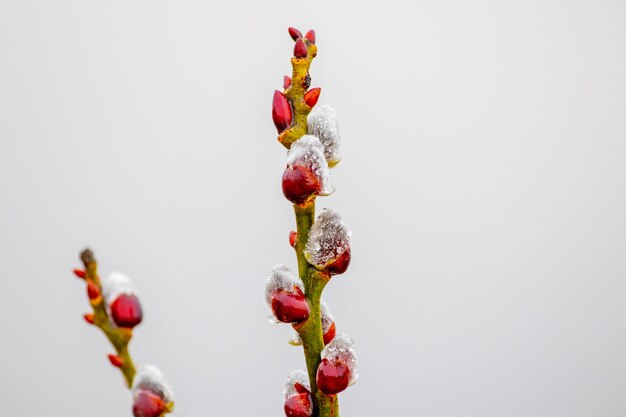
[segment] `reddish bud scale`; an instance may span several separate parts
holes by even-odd
[[[321,92],[321,88],[313,88],[305,93],[304,96],[304,100],[307,105],[311,108],[315,106],[319,99],[320,94]]]
[[[283,81],[283,88],[286,89],[291,85],[291,78],[288,76],[284,76]]]
[[[289,245],[295,248],[297,239],[297,232],[293,231],[290,231],[289,238]]]
[[[300,38],[302,38],[302,34],[298,29],[291,27],[289,27],[288,30],[289,34],[294,41],[295,41]]]
[[[142,320],[142,310],[141,305],[137,297],[131,294],[120,294],[111,304],[110,308],[112,317],[117,326],[121,327],[132,328],[139,324]]]
[[[85,279],[86,273],[84,270],[78,269],[74,269],[73,272],[77,278]]]
[[[108,357],[108,358],[112,365],[116,367],[121,368],[123,364],[123,359],[118,356],[113,354],[109,354]]]
[[[282,188],[284,196],[290,201],[295,204],[303,204],[307,202],[313,197],[319,194],[322,186],[319,180],[311,170],[301,165],[294,165],[293,167],[285,169],[282,179]]]
[[[342,360],[337,358],[333,360],[325,359],[322,360],[318,368],[316,376],[316,381],[319,389],[324,393],[328,395],[333,395],[343,391],[348,387],[350,380],[350,371],[348,365]]]
[[[86,322],[90,324],[94,324],[94,317],[95,317],[93,313],[87,313],[89,314],[84,314],[83,317]]]
[[[304,386],[298,383],[295,383],[294,386],[295,389],[299,394],[310,393],[308,389]]]
[[[288,417],[310,417],[312,414],[312,407],[310,395],[307,391],[307,393],[303,393],[291,397],[285,402],[284,407],[285,415]]]
[[[290,126],[292,122],[293,114],[291,106],[289,102],[285,96],[279,91],[275,90],[273,98],[272,115],[274,123],[279,133],[283,131]]]
[[[329,328],[323,336],[324,345],[326,345],[331,342],[334,338],[336,334],[336,326],[334,322],[333,322]]]
[[[284,290],[279,291],[271,298],[271,308],[278,321],[285,323],[298,323],[308,319],[310,312],[307,300],[299,287],[294,287],[295,292],[291,292]]]
[[[304,58],[307,56],[307,48],[304,42],[301,38],[298,38],[294,46],[294,56],[299,59]]]
[[[133,404],[133,413],[134,417],[158,417],[162,415],[166,409],[166,405],[162,398],[152,392],[145,390],[140,390],[135,396]]]
[[[332,275],[342,274],[346,271],[350,263],[351,259],[351,251],[348,247],[336,260],[326,267],[327,271]]]
[[[315,44],[316,42],[316,35],[314,30],[310,30],[306,33],[305,37],[311,44]]]
[[[101,293],[99,288],[94,282],[90,281],[87,284],[87,293],[90,300],[93,300],[99,297]]]

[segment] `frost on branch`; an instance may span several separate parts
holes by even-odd
[[[301,280],[294,275],[285,265],[278,264],[271,270],[266,284],[265,295],[266,301],[272,312],[274,318],[277,322],[290,323],[299,323],[308,319],[310,312],[309,306],[304,294],[304,288]]]
[[[330,181],[330,171],[324,155],[324,147],[317,137],[309,135],[304,135],[292,144],[288,152],[287,159],[287,168],[290,169],[297,165],[307,167],[315,176],[320,184],[320,188],[319,195],[326,196],[334,193],[334,188]]]
[[[311,228],[309,236],[304,252],[307,261],[320,270],[326,269],[332,274],[339,274],[345,272],[350,262],[350,239],[351,233],[339,214],[333,210],[324,208]]]
[[[336,112],[330,105],[323,105],[313,109],[307,118],[307,133],[317,137],[323,145],[325,157],[329,166],[333,167],[341,160],[340,151],[340,138]]]

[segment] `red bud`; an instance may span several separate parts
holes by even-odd
[[[334,338],[336,334],[336,326],[334,321],[323,336],[324,345],[326,345],[331,342]]]
[[[92,313],[86,313],[88,314],[84,314],[83,317],[86,322],[90,324],[94,324],[94,314]]]
[[[279,133],[281,132],[290,126],[292,122],[292,109],[290,104],[286,97],[279,91],[275,90],[273,98],[272,116],[275,125]]]
[[[311,44],[315,44],[316,42],[316,37],[315,32],[314,30],[310,30],[306,33],[305,37]]]
[[[123,364],[123,362],[122,358],[118,356],[113,354],[109,354],[108,357],[108,358],[112,365],[116,367],[121,368]]]
[[[350,263],[351,259],[351,251],[349,247],[336,259],[336,260],[326,267],[326,268],[331,275],[335,275],[344,273],[347,269]]]
[[[291,27],[289,27],[288,30],[289,34],[294,41],[295,41],[300,38],[302,38],[302,34],[298,29]]]
[[[316,379],[318,387],[321,391],[328,395],[336,394],[344,390],[348,387],[350,380],[350,371],[348,366],[343,360],[336,358],[332,360],[326,359],[322,360],[317,370]]]
[[[321,88],[313,88],[305,93],[304,96],[304,100],[307,105],[312,108],[318,101],[321,92]]]
[[[87,293],[90,300],[93,300],[99,297],[101,293],[99,288],[94,282],[90,281],[87,284]]]
[[[303,204],[319,193],[321,189],[321,183],[311,170],[301,165],[294,165],[293,167],[285,169],[282,179],[282,187],[284,196],[290,201],[295,204]]]
[[[279,291],[272,297],[271,302],[272,311],[278,320],[284,323],[298,323],[308,319],[310,312],[307,300],[299,287],[294,287],[295,292],[291,292],[284,290]]]
[[[162,398],[148,390],[141,390],[134,396],[133,407],[133,413],[134,417],[158,417],[162,415],[166,409],[166,405]]]
[[[289,240],[290,246],[294,247],[296,246],[297,234],[298,236],[297,232],[293,231],[290,231],[289,238]]]
[[[301,38],[298,38],[294,46],[294,56],[297,58],[305,58],[307,55],[307,50],[306,46],[304,42]]]
[[[117,326],[121,327],[132,328],[139,324],[142,320],[142,310],[141,305],[137,297],[131,294],[120,294],[113,302],[110,307],[112,317]]]
[[[283,88],[286,89],[291,85],[291,79],[290,77],[285,75],[283,79]]]
[[[86,274],[84,270],[80,269],[74,269],[73,272],[77,278],[85,279]]]
[[[310,417],[312,414],[312,407],[310,395],[309,393],[304,393],[290,397],[285,403],[284,406],[284,410],[287,417]]]

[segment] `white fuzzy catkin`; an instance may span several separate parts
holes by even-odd
[[[333,167],[341,160],[340,151],[340,138],[336,112],[330,105],[322,105],[314,108],[307,117],[307,133],[317,137],[323,145],[325,157],[329,166]]]
[[[321,189],[319,195],[326,196],[334,193],[334,188],[330,181],[330,171],[324,155],[324,147],[317,137],[309,135],[304,135],[299,139],[292,143],[287,155],[287,165],[290,169],[295,165],[301,165],[311,170],[321,184]]]
[[[304,287],[302,282],[289,268],[282,264],[276,264],[268,274],[265,290],[265,300],[271,310],[271,301],[273,296],[278,292],[282,290],[293,292],[295,286],[299,288],[304,292]]]
[[[347,335],[339,332],[335,337],[321,352],[321,358],[330,360],[337,359],[343,360],[347,365],[350,370],[350,381],[349,386],[355,383],[358,377],[357,362],[356,353],[354,347],[355,345],[353,340]]]
[[[136,289],[130,278],[121,272],[113,272],[103,279],[101,284],[104,298],[107,305],[110,305],[119,295],[124,294],[136,295]]]
[[[174,395],[167,381],[161,372],[156,366],[147,364],[138,367],[133,380],[132,389],[133,395],[137,395],[139,391],[144,390],[150,391],[163,399],[166,403],[174,401]]]
[[[323,269],[349,249],[351,232],[338,213],[331,209],[324,209],[318,216],[315,222],[311,228],[304,252],[307,261],[319,269]]]
[[[295,388],[296,382],[306,388],[309,392],[311,391],[308,374],[303,370],[299,369],[292,372],[287,379],[283,393],[285,401],[292,397],[300,394]]]

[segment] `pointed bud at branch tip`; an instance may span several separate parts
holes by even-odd
[[[80,269],[74,269],[73,272],[75,276],[81,279],[85,279],[86,274],[84,270]]]
[[[88,313],[83,315],[83,319],[88,323],[90,324],[94,324],[94,317],[95,317],[93,313]]]
[[[291,85],[291,78],[289,76],[285,75],[283,79],[283,88],[286,89]]]
[[[302,33],[297,29],[293,27],[289,27],[288,30],[290,37],[295,41],[300,38],[302,38]]]
[[[321,88],[313,88],[305,93],[304,96],[304,100],[307,105],[311,108],[315,106],[318,101],[321,92]]]
[[[109,360],[112,365],[116,367],[120,368],[123,366],[123,362],[122,358],[118,356],[113,354],[109,354],[108,357]]]
[[[272,111],[272,117],[275,125],[279,133],[283,131],[291,125],[293,116],[291,105],[285,96],[279,91],[275,90],[273,98]]]
[[[293,231],[290,231],[289,236],[289,242],[290,246],[295,248],[297,241],[297,232]]]
[[[314,30],[310,30],[306,33],[305,37],[311,44],[315,44],[316,42],[316,35]]]
[[[306,46],[304,42],[301,38],[298,38],[294,46],[294,56],[299,59],[304,58],[307,56],[307,50]]]

